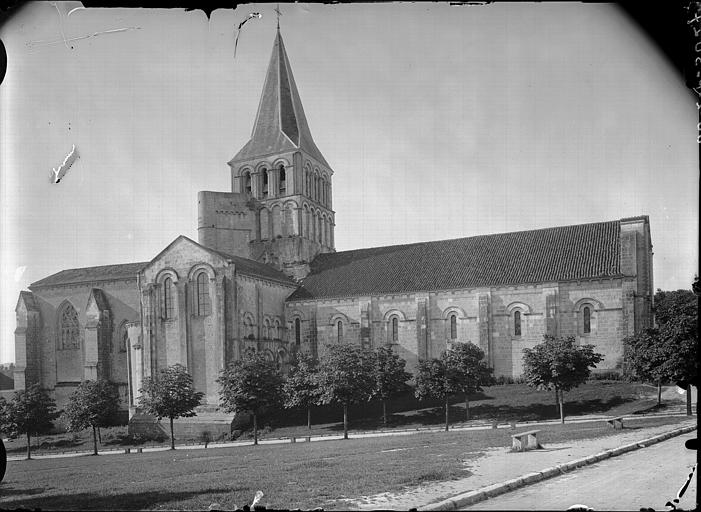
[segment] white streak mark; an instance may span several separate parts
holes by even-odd
[[[59,183],[60,181],[65,175],[67,171],[72,165],[79,156],[78,155],[76,150],[75,145],[72,145],[72,149],[64,159],[61,165],[57,168],[52,168],[52,183]]]
[[[114,33],[123,32],[130,30],[142,29],[139,27],[127,27],[125,28],[114,29],[103,31],[97,32],[83,36],[78,37],[74,38],[66,39],[65,42],[75,41],[80,40],[86,39],[98,36],[98,35]],[[25,44],[31,49],[37,46],[59,44],[64,41],[59,40],[49,41],[44,40],[42,41],[31,41]]]

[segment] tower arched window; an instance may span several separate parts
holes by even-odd
[[[588,334],[591,333],[591,310],[589,306],[585,306],[583,309],[583,330],[584,334]]]
[[[64,350],[71,350],[80,348],[79,326],[77,312],[71,304],[66,304],[61,313],[59,327],[59,349]]]
[[[521,320],[521,312],[517,310],[517,311],[514,312],[514,316],[513,320],[514,324],[514,335],[517,336],[521,336],[522,331]]]
[[[452,340],[456,340],[457,338],[457,315],[455,314],[451,314],[450,317],[450,339]]]
[[[251,176],[250,172],[245,172],[243,176],[244,188],[244,192],[249,195],[253,194],[252,193],[252,185]]]
[[[343,324],[342,320],[338,320],[337,323],[337,339],[338,343],[342,343],[343,341]]]
[[[262,172],[263,185],[262,190],[262,194],[264,198],[270,197],[269,196],[269,189],[268,185],[269,181],[269,172],[265,169],[264,169],[260,172]]]
[[[281,196],[286,194],[286,178],[285,169],[284,165],[280,165],[279,170],[279,195]]]
[[[173,282],[171,278],[167,277],[163,283],[163,318],[168,319],[174,318],[175,312],[173,301]]]
[[[295,341],[295,343],[298,347],[301,343],[301,322],[299,318],[295,318],[294,325]]]
[[[196,304],[197,316],[208,316],[211,312],[211,306],[209,294],[209,278],[206,272],[200,272],[196,278]]]

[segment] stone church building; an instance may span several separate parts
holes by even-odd
[[[592,343],[606,356],[599,369],[614,369],[622,357],[622,338],[652,324],[652,249],[648,216],[588,224],[338,252],[334,248],[333,171],[312,138],[281,35],[277,31],[251,138],[229,162],[232,192],[199,192],[198,241],[180,235],[149,261],[65,270],[37,281],[20,294],[16,309],[14,386],[20,390],[36,382],[53,393],[60,408],[82,379],[106,378],[120,387],[125,411],[135,426],[144,416],[137,408],[138,391],[145,378],[176,362],[186,366],[206,398],[196,418],[179,420],[193,425],[230,424],[232,418],[218,411],[218,373],[231,361],[255,350],[285,368],[292,354],[302,351],[321,356],[326,344],[351,343],[367,348],[390,345],[413,367],[419,359],[436,357],[452,343],[476,343],[484,352],[496,375],[515,376],[522,374],[522,350],[540,343],[545,333],[575,337],[581,343]]]

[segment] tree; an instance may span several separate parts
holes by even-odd
[[[31,436],[44,433],[52,427],[52,421],[58,417],[54,400],[44,391],[40,389],[37,383],[24,390],[17,391],[9,402],[4,400],[0,404],[0,429],[12,438],[22,435],[26,435],[27,441],[27,459],[31,459]]]
[[[374,352],[364,350],[358,346],[346,344],[339,345],[327,345],[327,354],[322,358],[319,368],[319,384],[321,389],[320,402],[325,403],[333,403],[343,405],[344,439],[348,439],[348,405],[365,402],[370,400],[375,389],[374,373],[375,369]]]
[[[469,394],[481,391],[483,385],[488,385],[492,383],[492,372],[484,358],[484,353],[478,346],[469,343],[453,343],[449,349],[442,354],[442,358],[445,362],[449,377],[451,392],[456,393],[462,393],[464,397],[466,410],[466,420],[470,420],[469,401]]]
[[[221,374],[217,381],[220,386],[220,393],[221,401],[227,412],[244,413],[249,413],[253,415],[254,444],[258,445],[258,430],[257,417],[266,409],[280,406],[283,402],[282,395],[283,379],[274,362],[268,361],[260,354],[256,353],[241,360],[233,361]]]
[[[666,356],[664,371],[668,379],[677,383],[687,390],[687,414],[691,416],[691,384],[698,381],[698,332],[697,328],[698,310],[698,296],[692,290],[680,290],[668,292],[658,290],[655,296],[655,319],[659,326],[660,345]],[[698,276],[691,288],[699,290]]]
[[[450,376],[444,359],[433,358],[427,360],[419,361],[417,368],[415,396],[420,400],[432,398],[444,401],[445,415],[445,431],[449,431],[449,395],[451,391]]]
[[[630,377],[640,380],[656,382],[658,387],[658,406],[661,402],[661,382],[676,382],[687,390],[687,414],[691,415],[691,395],[689,385],[698,378],[698,338],[697,331],[698,299],[694,292],[687,290],[680,290],[669,292],[658,290],[655,296],[655,317],[658,327],[647,329],[624,339],[625,354],[624,358],[626,370]]]
[[[544,342],[531,349],[523,349],[524,376],[529,386],[541,389],[554,389],[559,395],[560,422],[564,423],[564,414],[563,393],[577,387],[588,379],[591,373],[591,368],[596,367],[596,363],[603,360],[604,355],[594,352],[594,345],[587,345],[577,346],[574,337],[560,338],[550,335],[544,335]]]
[[[320,390],[317,379],[318,375],[318,365],[314,358],[308,354],[300,353],[297,357],[290,369],[288,376],[283,386],[284,398],[284,408],[302,407],[307,409],[307,425],[309,430],[311,430],[311,407],[319,402],[320,394]]]
[[[183,365],[176,364],[160,370],[155,378],[149,377],[145,379],[143,387],[139,390],[140,394],[139,403],[147,412],[160,418],[170,418],[171,449],[175,449],[173,426],[173,420],[182,417],[191,417],[196,415],[194,409],[201,403],[204,393],[195,391],[192,378]]]
[[[88,380],[81,383],[71,396],[64,412],[65,417],[68,421],[68,430],[77,431],[92,427],[94,455],[98,455],[96,429],[107,424],[118,411],[120,401],[117,389],[112,383],[103,380],[97,381]]]
[[[374,395],[379,397],[382,401],[383,409],[383,423],[386,428],[387,424],[387,402],[394,395],[407,389],[407,381],[411,378],[411,374],[405,371],[406,361],[398,355],[394,353],[391,347],[386,346],[377,348],[375,352],[375,386]]]
[[[666,366],[667,354],[663,348],[660,334],[658,329],[648,329],[623,339],[624,349],[625,372],[629,378],[657,383],[657,404],[661,406],[661,390],[662,382],[668,380]]]

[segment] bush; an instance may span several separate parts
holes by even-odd
[[[622,371],[614,370],[603,370],[605,371],[596,372],[592,373],[589,380],[592,381],[599,381],[606,380],[617,381],[621,381],[626,380],[624,375]]]

